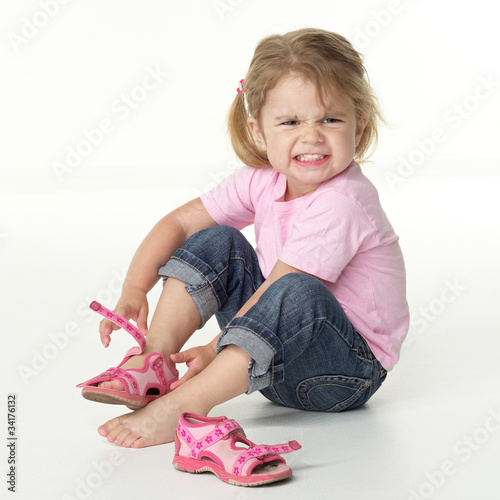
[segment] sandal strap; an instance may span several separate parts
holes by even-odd
[[[124,385],[127,384],[128,386],[127,390],[133,394],[138,395],[139,393],[139,385],[135,377],[130,374],[125,370],[118,368],[111,368],[107,374],[111,379],[117,379],[121,380]]]
[[[275,445],[256,445],[246,438],[245,432],[237,422],[223,417],[208,417],[187,412],[181,414],[175,437],[175,449],[174,466],[177,462],[180,469],[190,472],[199,472],[210,469],[222,479],[222,475],[235,478],[246,478],[252,476],[257,467],[261,466],[265,468],[269,465],[269,471],[276,471],[278,475],[290,470],[281,454],[292,452],[301,448],[300,444],[296,441]],[[273,472],[264,477],[260,471],[256,478],[273,477]],[[243,483],[236,482],[232,484],[263,484],[259,482],[250,483],[245,479]],[[248,447],[237,447],[241,443]],[[203,466],[204,463],[212,465]]]
[[[215,425],[215,429],[198,440],[194,437],[188,429],[180,422],[178,426],[178,434],[179,436],[191,450],[191,457],[197,459],[204,450],[219,441],[227,437],[231,432],[239,431],[244,436],[245,436],[244,432],[240,425],[234,420],[230,419],[227,419]]]
[[[131,323],[125,319],[103,306],[99,303],[97,301],[93,301],[89,307],[94,311],[100,314],[106,318],[113,322],[130,333],[134,339],[138,342],[141,350],[139,354],[142,353],[146,345],[146,341],[144,335]]]
[[[262,463],[267,458],[269,462],[274,457],[277,459],[281,459],[280,454],[289,453],[297,450],[301,448],[301,445],[296,441],[291,441],[287,443],[276,445],[256,445],[252,444],[250,448],[242,452],[234,462],[232,472],[236,475],[242,475],[246,463],[250,460],[256,459]]]
[[[161,386],[162,387],[170,387],[170,384],[165,376],[163,369],[163,361],[162,357],[158,357],[152,364],[152,368],[154,371]],[[166,360],[165,363],[166,365]]]
[[[118,367],[111,367],[104,372],[84,382],[77,385],[77,387],[82,387],[89,386],[97,384],[101,382],[108,381],[114,379],[120,380],[123,384],[126,391],[124,392],[131,392],[131,388],[133,388],[132,391],[135,395],[139,393],[139,387],[136,380],[132,377],[124,370],[123,370]]]
[[[159,353],[152,353],[145,359],[143,369],[137,370],[122,369],[121,367],[129,358],[130,352],[135,349],[139,351],[139,347],[133,347],[127,354],[127,355],[117,367],[113,367],[87,381],[77,385],[77,387],[82,387],[94,385],[100,382],[116,379],[120,380],[123,384],[125,389],[124,393],[128,393],[139,396],[147,396],[146,392],[148,388],[153,387],[160,389],[160,396],[169,392],[171,383],[178,379],[178,371],[170,367],[164,357]]]
[[[234,434],[233,439],[238,439],[239,436],[244,438],[245,434],[242,428],[235,420],[227,419],[215,424],[215,428],[200,439],[196,439],[186,426],[179,420],[177,436],[189,447],[191,457],[198,460],[200,456],[205,450],[221,440],[227,438],[230,434]],[[278,455],[292,452],[301,448],[301,445],[296,441],[291,441],[287,443],[275,445],[256,445],[247,439],[243,439],[250,447],[241,452],[234,461],[232,468],[232,473],[239,476],[243,475],[247,463],[252,460],[257,460],[260,464],[274,459],[285,461]]]

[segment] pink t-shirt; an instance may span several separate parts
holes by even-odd
[[[358,164],[353,162],[348,168],[323,184],[314,192],[288,202],[283,201],[286,189],[286,177],[272,168],[256,169],[244,166],[201,198],[204,206],[217,223],[241,229],[254,223],[257,244],[256,251],[263,276],[267,277],[278,260],[318,278],[331,290],[355,328],[365,339],[376,357],[387,370],[391,370],[398,360],[402,343],[408,331],[409,315],[406,297],[406,278],[404,262],[397,237],[381,206],[376,188],[363,174]]]

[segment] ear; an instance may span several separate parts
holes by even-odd
[[[357,121],[356,129],[355,142],[355,146],[357,147],[360,141],[367,124],[368,120],[366,117],[360,117]]]
[[[261,148],[265,151],[267,150],[267,147],[265,139],[263,132],[260,127],[257,119],[256,118],[251,116],[247,120],[248,125],[252,132],[254,136],[254,137]]]

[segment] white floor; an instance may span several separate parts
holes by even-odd
[[[408,294],[413,316],[412,328],[400,362],[377,395],[363,409],[339,414],[308,413],[274,406],[258,394],[240,397],[215,409],[213,414],[225,414],[241,423],[252,441],[270,443],[297,439],[304,448],[286,458],[294,471],[293,479],[271,486],[252,489],[228,486],[210,474],[190,475],[172,469],[173,444],[138,450],[120,449],[97,435],[96,426],[121,413],[119,408],[84,401],[75,385],[119,361],[130,342],[117,334],[109,350],[100,349],[97,333],[98,317],[86,309],[92,298],[112,307],[118,296],[119,282],[136,246],[155,221],[193,193],[158,189],[146,191],[64,190],[47,193],[3,193],[0,199],[0,254],[2,329],[7,346],[3,366],[3,436],[7,435],[7,394],[16,393],[16,499],[48,500],[138,498],[151,499],[242,499],[300,498],[408,500],[423,499],[500,499],[497,476],[500,457],[500,412],[499,261],[498,195],[500,180],[497,176],[444,178],[415,176],[392,192],[381,177],[378,181],[383,202],[400,237],[408,268]],[[5,439],[0,459],[3,465],[2,498],[8,486],[5,479],[9,449]],[[218,332],[213,322],[194,341],[202,343]],[[160,289],[155,289],[150,296],[153,304]]]

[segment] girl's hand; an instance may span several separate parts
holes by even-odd
[[[208,345],[191,348],[183,352],[172,354],[169,358],[175,363],[186,363],[188,370],[182,378],[171,384],[171,389],[173,390],[181,385],[202,371],[215,359],[216,355],[214,348],[209,343]]]
[[[139,330],[146,336],[148,329],[147,325],[148,309],[149,309],[146,294],[142,289],[128,287],[123,289],[122,294],[113,312],[127,320],[131,319],[135,321]],[[100,322],[99,331],[102,343],[105,348],[109,346],[111,339],[110,335],[114,331],[120,329],[120,327],[108,319],[104,319]]]

